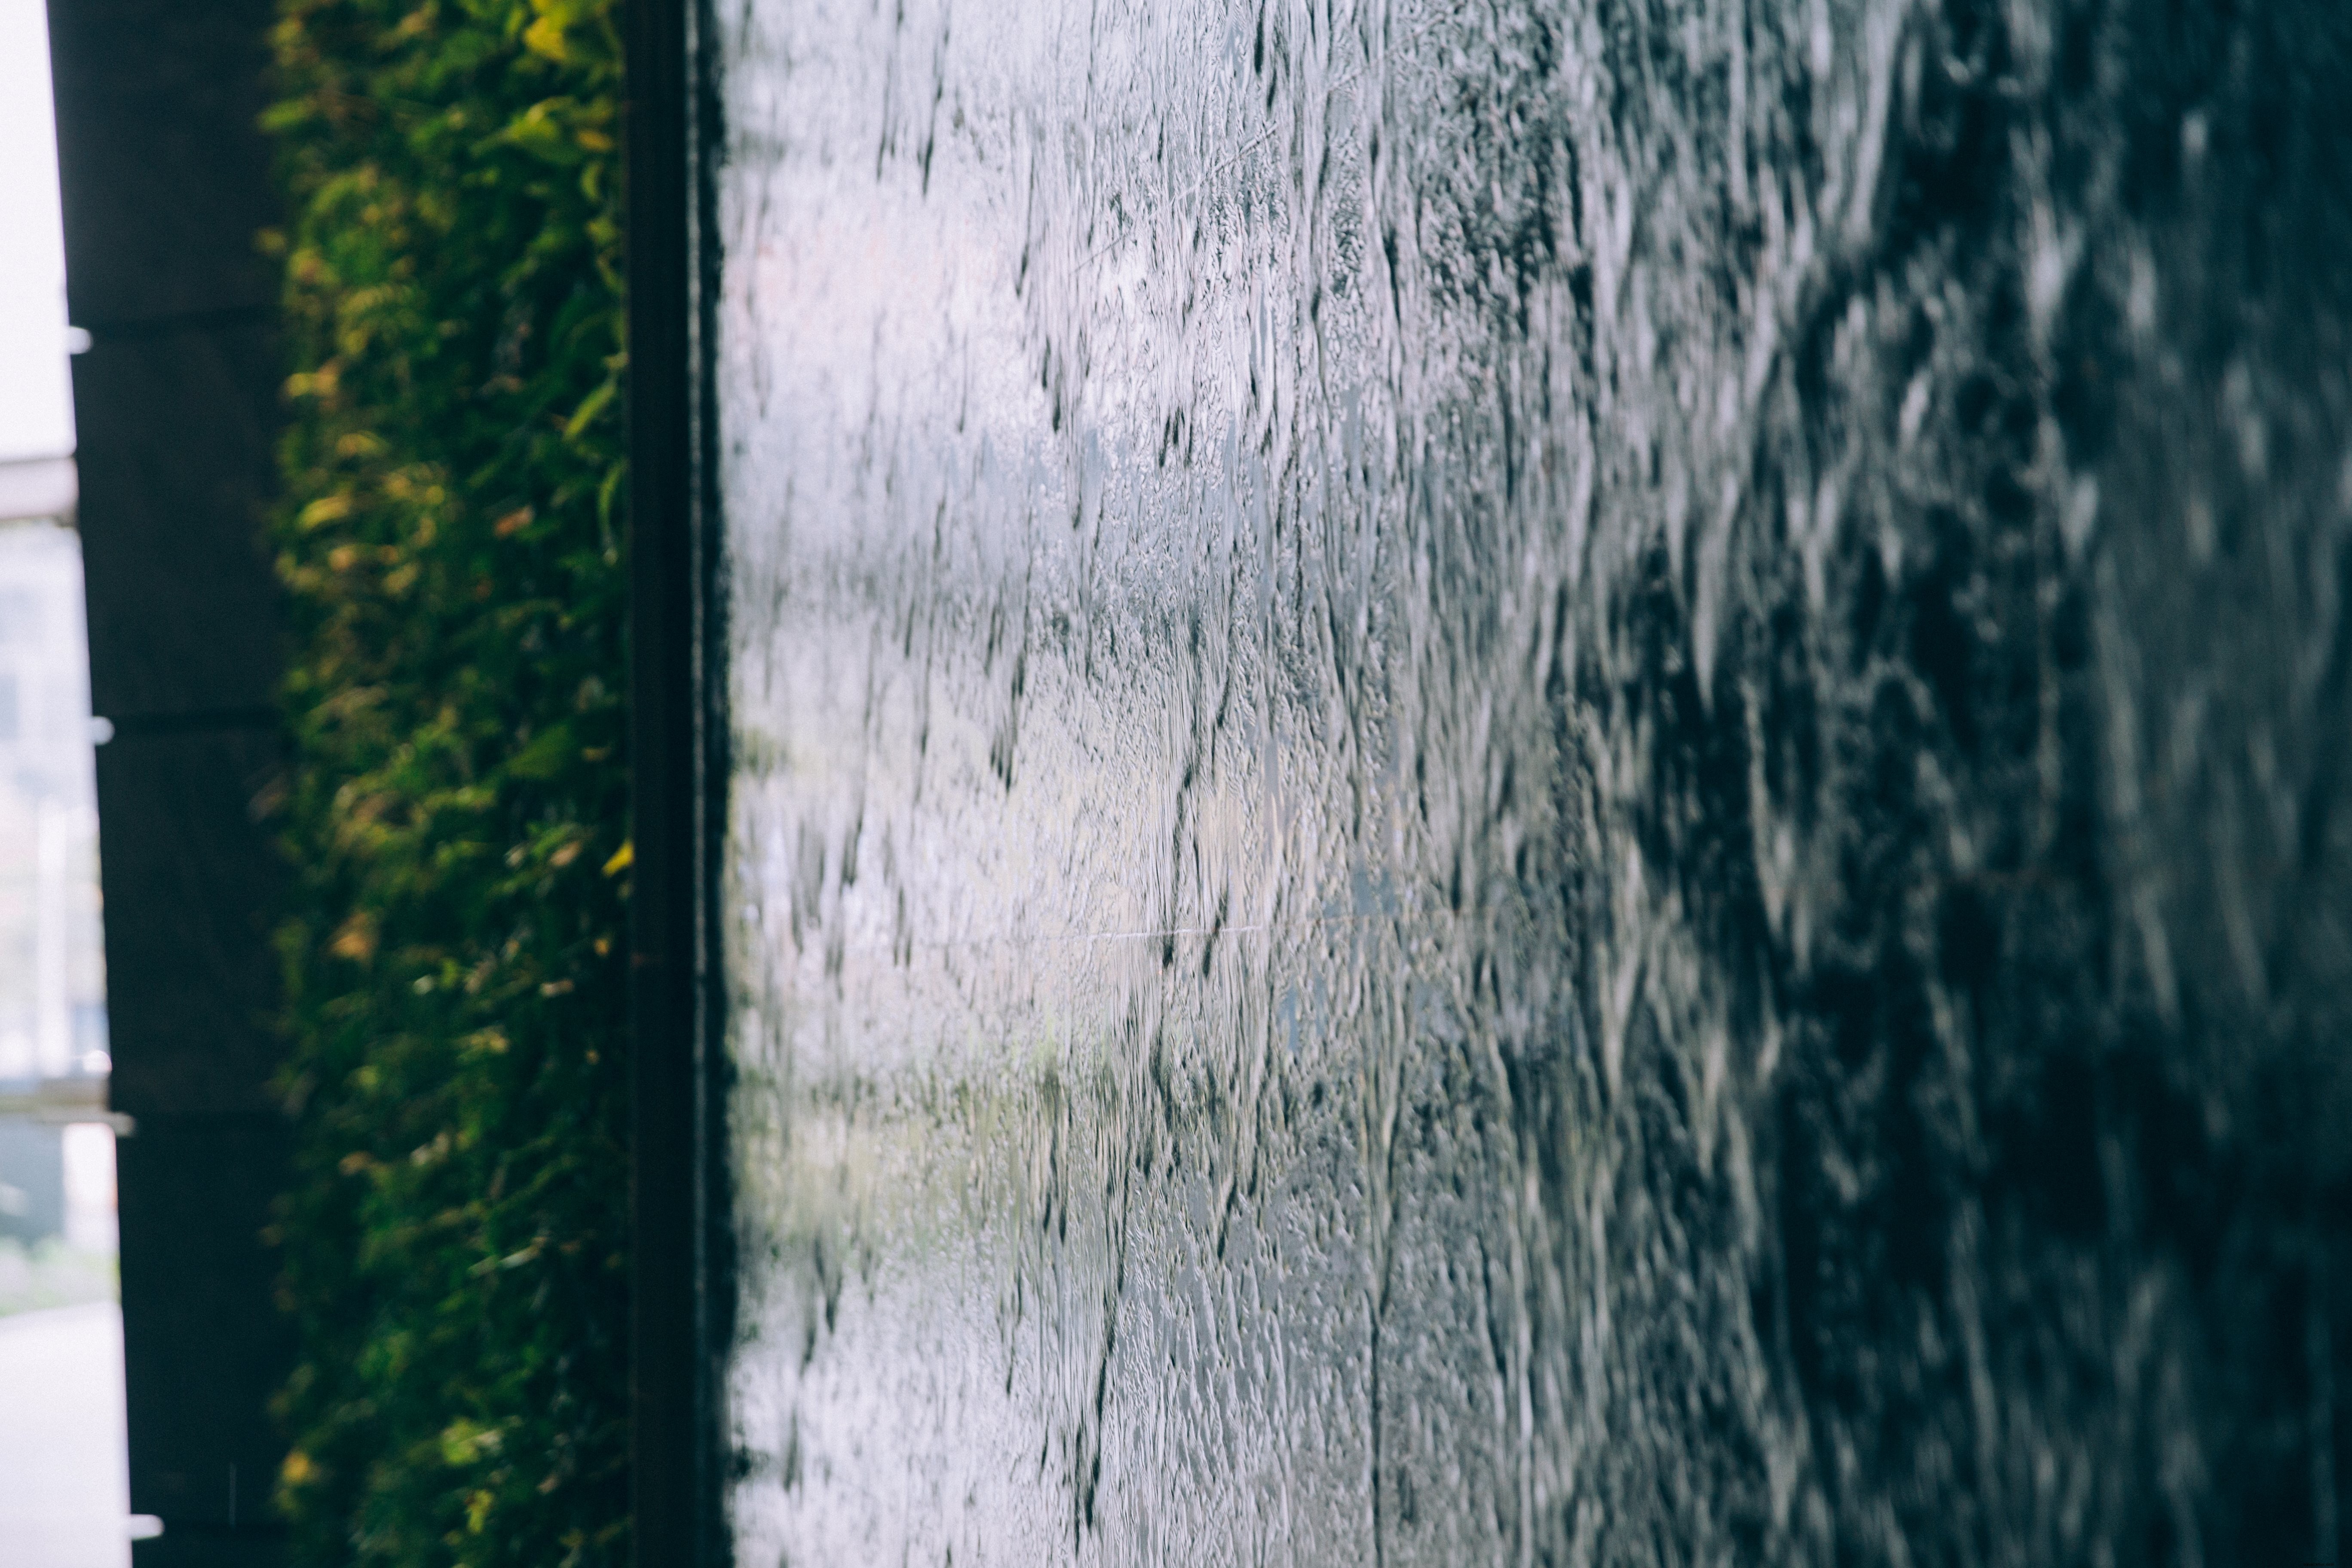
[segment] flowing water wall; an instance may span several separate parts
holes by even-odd
[[[729,1377],[732,1530],[744,1564],[2206,1563],[2336,1561],[2344,1493],[2352,933],[2352,13],[2333,0],[1566,0],[1441,5],[1377,0],[728,0],[717,20],[719,416],[734,740],[725,893],[740,1312]]]

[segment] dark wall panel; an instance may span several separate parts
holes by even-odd
[[[275,218],[268,151],[257,130],[268,0],[57,0],[50,19],[71,313],[95,338],[74,374],[94,710],[115,726],[98,764],[115,1106],[136,1124],[118,1151],[132,1506],[163,1518],[165,1535],[136,1548],[142,1564],[263,1564],[279,1554],[264,1504],[281,1455],[266,1410],[289,1361],[261,1232],[283,1177],[284,1135],[271,1100],[273,962],[268,942],[278,882],[265,814],[277,760],[275,595],[261,537],[281,374],[269,329],[277,274],[256,247],[257,231]]]
[[[269,1532],[268,1498],[284,1449],[255,1390],[273,1388],[286,1363],[286,1329],[270,1304],[275,1261],[261,1243],[286,1152],[282,1123],[268,1115],[173,1117],[149,1115],[119,1147],[126,1373],[136,1415],[130,1430],[132,1510],[163,1518],[167,1534],[202,1530]]]
[[[266,100],[260,79],[272,6],[265,0],[52,0],[49,17],[72,319],[92,331],[131,330],[240,311],[264,317],[276,304],[276,270],[255,248],[256,232],[277,219],[268,153],[257,122]]]
[[[276,994],[276,960],[268,940],[284,874],[262,817],[281,778],[275,735],[268,731],[222,728],[163,734],[128,728],[98,752],[112,1042],[111,1102],[135,1118],[254,1115],[275,1105],[266,1081],[278,1057],[270,1015]]]
[[[121,725],[167,714],[190,721],[251,723],[272,704],[278,661],[276,594],[258,527],[272,470],[276,388],[283,374],[272,332],[257,323],[182,327],[139,336],[100,337],[74,364],[94,710]]]

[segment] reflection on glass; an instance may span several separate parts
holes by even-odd
[[[113,1129],[105,1117],[108,1056],[92,746],[79,546],[69,522],[76,492],[60,225],[45,8],[40,0],[0,0],[0,1560],[58,1568],[126,1568],[129,1559],[121,1322],[117,1299]]]
[[[63,458],[74,449],[67,363],[69,346],[46,8],[43,0],[0,0],[0,518],[37,515],[45,505],[21,503],[16,465]]]
[[[73,1125],[73,1116],[102,1117],[109,1066],[91,738],[79,546],[70,529],[44,521],[0,525],[0,1308],[111,1295],[111,1249],[110,1132],[101,1120]]]
[[[128,1562],[120,1320],[117,1307],[113,1129],[105,1119],[108,1060],[92,751],[79,542],[70,528],[40,520],[0,524],[0,1542],[26,1560],[63,1568],[120,1568]]]

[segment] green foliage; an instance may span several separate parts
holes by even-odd
[[[301,1353],[279,1406],[294,1446],[277,1493],[305,1564],[610,1563],[625,1556],[624,972],[621,954],[625,836],[621,475],[616,0],[282,0],[272,37],[279,101],[269,111],[287,201],[285,319],[293,364],[274,542],[294,634],[285,701],[295,750],[284,815],[297,910],[280,931],[292,1058],[283,1086],[295,1120],[295,1177],[277,1226]]]

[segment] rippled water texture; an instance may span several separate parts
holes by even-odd
[[[722,6],[720,387],[735,756],[727,892],[740,1310],[730,1378],[740,1560],[747,1564],[2249,1563],[2336,1560],[2344,1484],[2351,983],[2352,10],[2336,0],[1565,0],[1551,5],[749,0]]]

